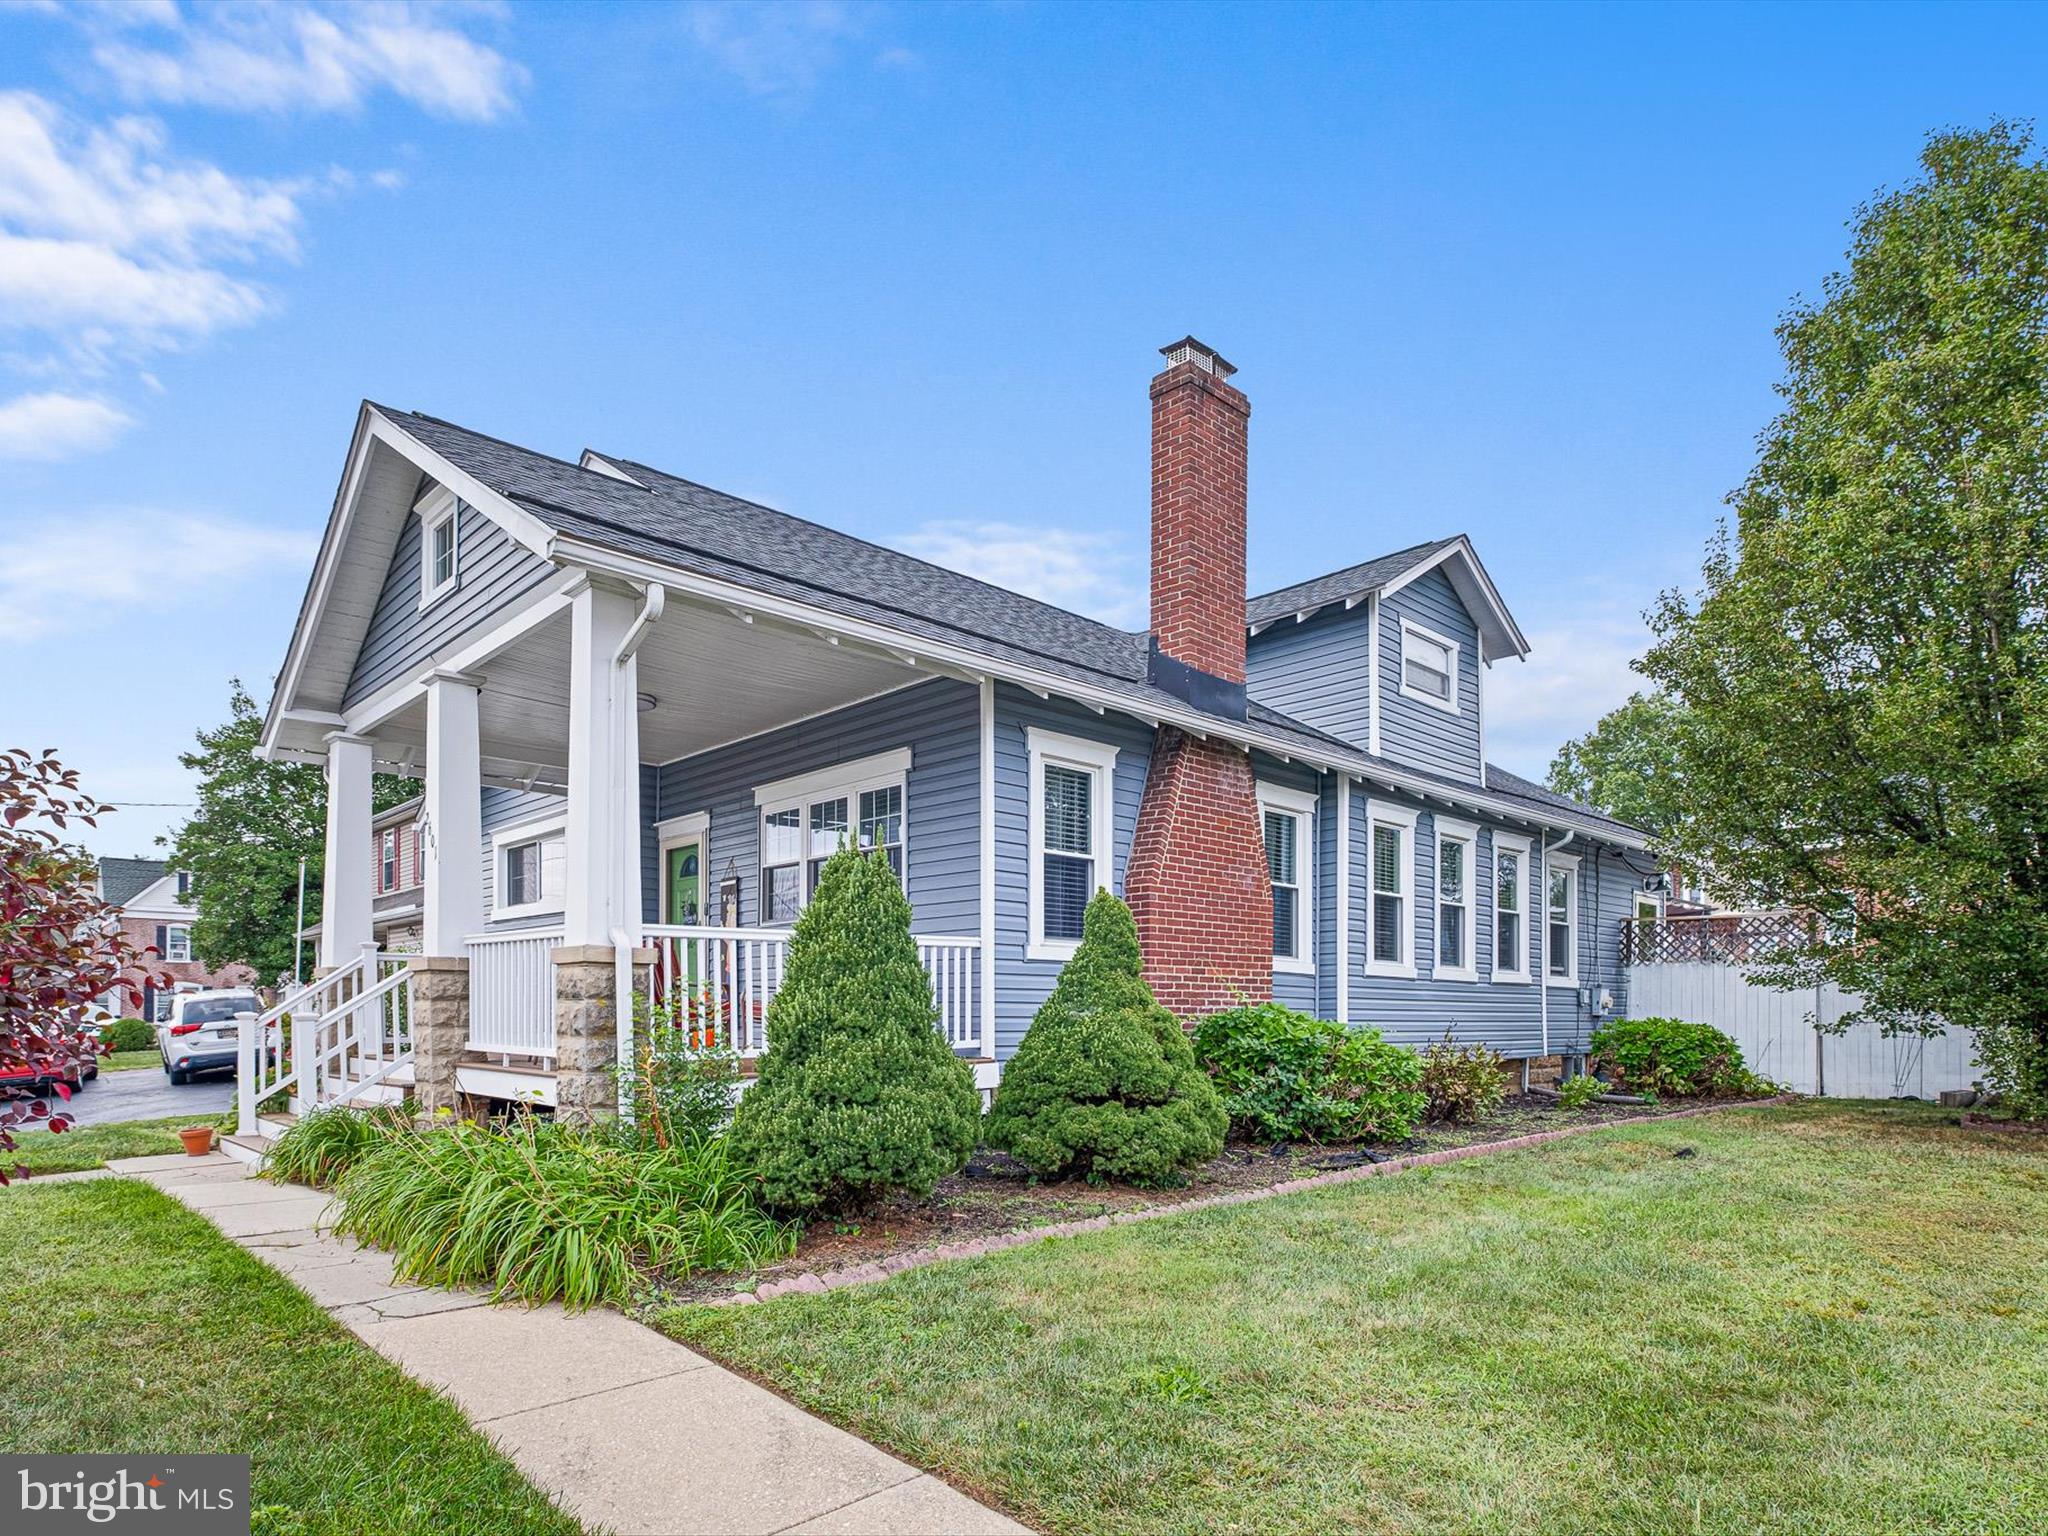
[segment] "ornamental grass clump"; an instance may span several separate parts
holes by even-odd
[[[1427,1118],[1433,1122],[1470,1124],[1480,1120],[1495,1110],[1507,1096],[1508,1081],[1505,1075],[1507,1057],[1483,1045],[1458,1046],[1448,1030],[1443,1039],[1430,1045],[1422,1056],[1422,1088],[1427,1100]]]
[[[474,1286],[531,1304],[559,1300],[574,1308],[627,1301],[653,1274],[751,1268],[784,1256],[794,1248],[795,1230],[768,1217],[753,1200],[751,1172],[732,1160],[724,1139],[700,1137],[650,1153],[626,1144],[604,1129],[579,1129],[523,1116],[503,1128],[455,1122],[425,1130],[404,1128],[384,1138],[350,1168],[337,1187],[342,1213],[335,1230],[392,1252],[399,1279],[448,1286]]]
[[[357,1107],[341,1104],[314,1107],[301,1116],[271,1144],[263,1172],[264,1177],[279,1182],[299,1183],[322,1189],[333,1187],[354,1163],[407,1122],[404,1112],[396,1107]]]
[[[1202,1071],[1180,1023],[1155,998],[1142,978],[1139,941],[1130,909],[1111,893],[1099,890],[1086,909],[1082,940],[1007,1066],[985,1129],[989,1143],[1010,1152],[1042,1178],[1081,1176],[1143,1184],[1167,1183],[1220,1154],[1229,1119],[1215,1087]]]
[[[932,990],[910,931],[911,909],[885,856],[842,847],[823,867],[816,891],[794,925],[785,975],[767,1010],[765,1052],[755,1084],[742,1096],[729,1133],[734,1157],[756,1170],[762,1197],[773,1209],[799,1212],[860,1210],[897,1191],[922,1196],[965,1163],[977,1141],[981,1106],[971,1070],[940,1034]]]

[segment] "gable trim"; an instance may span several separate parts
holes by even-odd
[[[352,527],[374,445],[383,443],[501,527],[510,537],[545,559],[552,534],[542,522],[426,446],[366,401],[361,406],[347,457],[313,571],[266,716],[258,750],[267,754],[275,749],[278,727],[288,714],[297,713],[295,703],[314,635],[318,632]]]
[[[1525,657],[1530,647],[1466,536],[1460,535],[1444,549],[1417,564],[1380,589],[1380,597],[1389,597],[1456,557],[1465,569],[1466,582],[1447,572],[1447,578],[1468,609],[1473,609],[1475,595],[1508,644],[1499,651],[1488,645],[1487,629],[1481,613],[1474,611],[1479,631],[1479,659],[1488,663],[1505,653]]]

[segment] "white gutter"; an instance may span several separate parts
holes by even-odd
[[[1213,716],[1170,704],[1141,704],[1110,690],[877,624],[721,580],[686,572],[664,563],[614,551],[559,533],[548,546],[549,558],[635,582],[657,583],[723,605],[748,609],[818,632],[830,631],[877,646],[918,656],[924,662],[1002,678],[1043,696],[1056,693],[1098,710],[1111,709],[1153,725],[1170,724],[1201,738],[1215,737],[1303,762],[1322,771],[1340,771],[1423,799],[1465,806],[1544,833],[1548,830],[1538,815],[1523,807],[1505,804],[1480,792],[1465,793],[1373,763],[1312,751],[1297,743],[1275,741]],[[1582,831],[1576,834],[1628,849],[1647,850],[1647,840],[1614,832]]]

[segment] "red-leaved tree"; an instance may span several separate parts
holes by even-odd
[[[14,1151],[13,1129],[44,1122],[52,1132],[67,1129],[71,1118],[31,1095],[36,1084],[49,1082],[63,1100],[100,1047],[89,1017],[92,1003],[113,992],[138,1000],[143,981],[158,982],[150,964],[155,949],[138,949],[122,934],[113,911],[98,897],[92,860],[60,835],[74,825],[91,826],[111,807],[80,792],[76,775],[47,750],[39,757],[19,748],[0,751],[0,1154]],[[9,1168],[0,1162],[0,1185],[8,1181]]]

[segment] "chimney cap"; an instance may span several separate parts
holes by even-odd
[[[1212,348],[1190,335],[1159,349],[1166,358],[1168,369],[1184,363],[1191,363],[1221,379],[1226,379],[1238,370]]]

